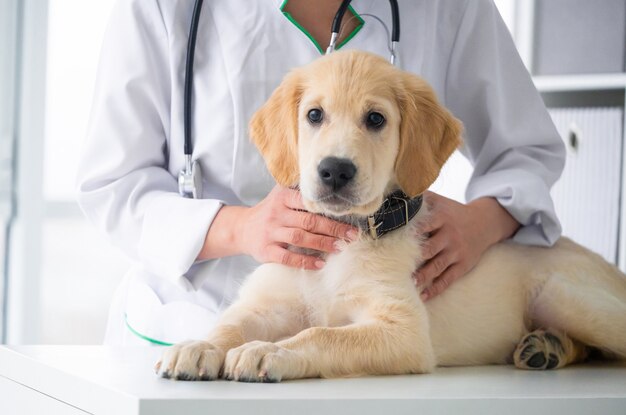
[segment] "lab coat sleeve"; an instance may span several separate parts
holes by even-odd
[[[177,179],[167,169],[167,139],[170,129],[170,108],[171,80],[168,35],[156,0],[120,0],[114,8],[103,43],[89,127],[78,174],[78,202],[89,220],[129,257],[150,272],[187,286],[184,275],[193,264],[202,246],[209,227],[222,204],[219,200],[200,200],[184,199],[178,195]]]
[[[554,126],[542,100],[521,60],[510,35],[492,0],[468,0],[451,52],[446,76],[445,101],[450,110],[465,124],[464,145],[461,150],[474,165],[474,171],[466,191],[467,202],[482,197],[494,197],[522,226],[514,236],[515,241],[531,245],[550,246],[559,238],[561,231],[550,194],[550,188],[560,176],[564,166],[565,156],[564,145]]]

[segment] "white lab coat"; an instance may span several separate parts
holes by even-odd
[[[134,264],[118,290],[111,310],[106,342],[116,344],[139,340],[127,326],[147,337],[165,342],[204,337],[220,313],[236,298],[237,288],[256,264],[246,256],[199,262],[195,260],[214,217],[223,204],[254,205],[275,185],[258,152],[248,139],[247,124],[254,111],[262,105],[290,68],[306,64],[321,55],[314,43],[279,10],[283,0],[205,0],[200,22],[195,61],[194,111],[194,158],[200,162],[204,176],[203,200],[184,199],[177,194],[177,174],[183,166],[183,85],[186,50],[193,0],[120,0],[113,12],[103,44],[89,130],[79,171],[79,202],[89,220],[132,260]],[[494,196],[523,226],[514,237],[521,243],[551,245],[561,232],[549,193],[564,165],[564,147],[495,7],[491,0],[400,0],[401,36],[397,65],[427,79],[443,102],[465,124],[464,153],[476,168],[467,190],[468,201],[483,196]],[[365,50],[388,56],[387,35],[382,25],[371,17],[363,16],[364,26],[344,47]],[[391,27],[388,1],[353,0],[356,13],[377,15]]]

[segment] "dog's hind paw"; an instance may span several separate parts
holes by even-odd
[[[571,339],[565,335],[553,330],[544,330],[542,329],[533,331],[522,338],[514,353],[514,362],[517,368],[531,370],[547,370],[560,368],[566,365],[572,361],[572,356],[575,352],[576,347]]]

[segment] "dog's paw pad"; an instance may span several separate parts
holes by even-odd
[[[543,352],[535,352],[529,359],[525,361],[528,367],[536,369],[542,369],[546,364],[546,357]]]
[[[559,358],[555,354],[551,353],[548,358],[548,363],[546,367],[546,369],[554,369],[558,366],[560,361]]]
[[[566,354],[562,338],[557,334],[549,331],[541,330],[537,330],[529,334],[522,339],[514,353],[514,360],[516,367],[521,369],[538,370],[548,370],[558,368],[564,366]]]

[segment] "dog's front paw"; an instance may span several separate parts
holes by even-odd
[[[155,370],[160,377],[167,378],[172,378],[178,380],[216,380],[223,365],[225,353],[220,349],[205,341],[187,341],[173,346],[167,349],[160,360],[155,364]]]
[[[290,379],[299,378],[304,376],[305,364],[304,360],[296,352],[280,347],[274,343],[259,341],[254,341],[245,344],[239,347],[228,351],[224,365],[224,379],[246,382],[279,382],[284,379]]]

